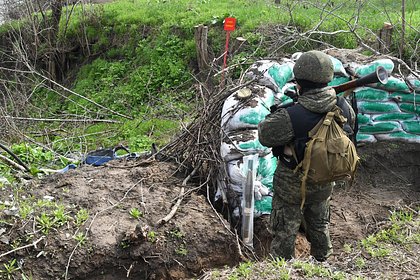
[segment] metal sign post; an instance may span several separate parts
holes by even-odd
[[[221,81],[221,87],[224,87],[224,74],[226,66],[227,57],[229,46],[230,32],[235,30],[236,24],[236,18],[226,18],[224,21],[224,29],[226,32],[226,42],[225,46],[224,59],[222,72]]]

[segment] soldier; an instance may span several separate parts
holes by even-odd
[[[270,114],[259,125],[259,140],[264,146],[273,147],[273,154],[278,157],[278,163],[273,180],[274,192],[270,222],[273,238],[271,248],[271,254],[276,257],[283,257],[287,259],[294,257],[296,235],[303,219],[306,235],[311,245],[311,255],[319,261],[325,261],[332,252],[332,246],[329,233],[330,208],[329,203],[333,188],[333,183],[319,184],[307,183],[305,204],[301,210],[301,185],[300,174],[292,171],[303,158],[305,145],[308,140],[308,132],[337,104],[343,111],[343,115],[349,120],[345,130],[348,134],[352,133],[351,128],[354,122],[354,111],[344,98],[337,98],[335,91],[327,85],[332,79],[334,74],[332,61],[328,55],[319,51],[309,51],[301,55],[296,62],[293,69],[299,93],[297,103],[287,108],[281,108]]]

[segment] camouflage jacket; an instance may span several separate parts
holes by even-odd
[[[290,144],[294,141],[294,133],[290,117],[286,109],[280,109],[275,112],[268,115],[263,121],[259,123],[258,130],[259,140],[262,145],[269,147],[273,147]],[[301,202],[300,187],[301,183],[300,178],[301,174],[295,173],[279,161],[274,176],[273,185],[275,193],[273,204],[275,203],[275,200],[281,198],[291,203],[298,204]],[[316,89],[308,91],[303,95],[299,96],[298,102],[304,107],[309,110],[316,113],[325,113],[331,110],[337,102],[337,98],[334,90],[330,87],[320,89]],[[332,187],[331,183],[319,185],[315,185],[308,182],[307,185],[306,202],[309,203],[315,201],[322,201],[326,199],[331,195]],[[354,112],[348,103],[344,100],[345,111],[343,116],[350,115],[350,119],[348,123],[354,123]]]

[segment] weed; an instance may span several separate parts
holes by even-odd
[[[17,263],[16,259],[13,259],[9,261],[8,262],[3,264],[4,269],[0,270],[0,274],[6,275],[4,276],[8,278],[6,279],[14,279],[13,274],[20,269],[19,268],[17,265]]]
[[[32,206],[25,202],[21,202],[19,208],[19,215],[22,220],[23,218],[23,220],[28,218],[30,214],[32,214],[34,210]]]
[[[134,218],[134,219],[138,219],[143,216],[143,213],[137,208],[131,208],[129,212],[130,216]]]
[[[149,231],[147,234],[147,239],[148,241],[153,243],[156,242],[157,238],[157,235],[155,231]]]
[[[36,218],[36,221],[40,224],[37,226],[41,229],[42,233],[47,234],[49,233],[50,229],[52,229],[55,224],[55,220],[45,213],[41,213],[41,215]]]
[[[248,262],[241,263],[237,268],[236,271],[240,277],[244,277],[244,278],[248,277],[251,273],[252,272],[251,267],[252,269],[252,264],[249,260]]]
[[[357,259],[356,257],[355,263],[356,267],[361,270],[362,269],[364,268],[366,264],[365,265],[365,261],[364,258],[360,257],[358,257]]]
[[[175,230],[171,230],[169,233],[171,237],[178,239],[182,239],[185,235],[178,229],[173,229]]]
[[[87,239],[86,235],[81,232],[78,233],[73,237],[78,243],[79,244],[82,246],[83,245],[86,243],[86,239]]]
[[[186,256],[188,254],[188,250],[186,249],[184,245],[181,245],[180,247],[175,250],[175,253],[182,256]]]
[[[77,227],[81,226],[82,225],[86,222],[89,217],[89,215],[88,210],[81,208],[76,214],[75,220],[74,222]]]
[[[352,252],[352,248],[351,245],[346,243],[347,244],[344,244],[343,248],[344,252],[348,254]]]
[[[65,209],[64,205],[57,205],[57,207],[53,212],[55,220],[59,226],[61,226],[67,223],[70,217],[65,213]]]
[[[124,240],[120,242],[120,245],[122,249],[125,249],[130,247],[130,242],[125,240]]]

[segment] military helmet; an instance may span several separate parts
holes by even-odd
[[[296,80],[305,80],[310,81],[314,83],[329,83],[333,78],[334,71],[333,64],[329,56],[321,51],[316,51],[314,50],[303,53],[297,60],[294,66],[293,70]]]

